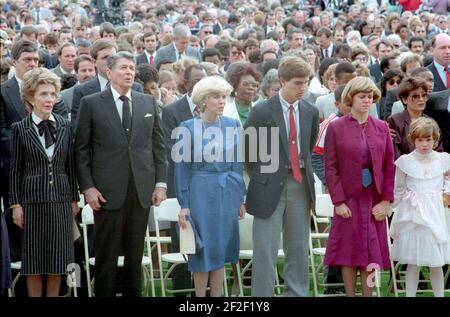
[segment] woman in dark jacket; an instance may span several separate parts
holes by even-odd
[[[73,217],[79,211],[77,203],[79,197],[74,169],[72,135],[69,122],[58,115],[52,113],[60,88],[59,78],[48,69],[38,68],[25,74],[21,88],[23,102],[32,109],[32,113],[23,120],[12,125],[12,159],[10,179],[10,196],[14,223],[24,230],[22,256],[21,274],[27,276],[27,289],[30,297],[51,297],[58,296],[61,282],[61,275],[66,273],[67,266],[74,261],[74,255],[72,233]]]

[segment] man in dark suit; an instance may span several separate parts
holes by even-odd
[[[115,286],[117,262],[119,256],[122,252],[125,256],[124,269],[124,296],[138,297],[141,293],[141,263],[143,254],[145,233],[148,221],[149,209],[152,204],[158,206],[166,197],[167,168],[162,127],[157,111],[156,101],[153,97],[136,92],[131,89],[135,74],[134,56],[126,51],[108,56],[108,67],[107,76],[111,84],[106,90],[83,98],[81,102],[80,114],[75,137],[76,161],[80,191],[85,195],[86,202],[95,210],[94,215],[96,233],[95,238],[95,295],[99,297],[110,297],[115,295]]]
[[[434,119],[438,124],[441,131],[442,138],[442,142],[444,149],[447,153],[450,153],[450,88],[442,91],[432,93],[427,103],[425,108],[424,113]]]
[[[146,63],[151,65],[154,66],[155,57],[156,53],[155,52],[158,45],[157,35],[153,32],[148,32],[143,35],[143,40],[145,49],[143,53],[136,57],[136,64],[138,65]]]
[[[12,222],[8,206],[9,200],[8,196],[9,188],[10,153],[11,143],[11,127],[14,122],[19,122],[31,112],[31,109],[26,108],[21,98],[20,91],[20,87],[24,74],[38,66],[39,58],[38,48],[36,44],[29,40],[20,40],[13,45],[11,52],[12,63],[15,68],[15,76],[5,82],[1,85],[0,108],[1,150],[2,169],[0,182],[4,185],[2,194],[5,211],[5,217],[7,221],[11,226],[9,230],[12,261],[19,261],[21,245],[20,240],[20,234],[17,227]],[[54,105],[54,112],[66,118],[68,113],[63,101],[61,101]]]
[[[317,32],[317,33],[316,37],[320,47],[321,53],[320,59],[321,61],[326,58],[331,58],[334,56],[335,50],[335,46],[333,42],[333,34],[331,30],[329,28],[325,27],[321,27]]]
[[[77,49],[74,44],[70,43],[66,43],[57,49],[57,53],[58,59],[60,64],[51,70],[60,78],[66,73],[70,73],[75,74],[74,66],[74,62],[78,55]]]
[[[313,170],[311,160],[311,153],[317,138],[319,123],[319,114],[316,108],[302,99],[304,93],[308,88],[312,75],[311,67],[299,57],[292,56],[283,60],[278,69],[281,87],[279,93],[266,101],[260,103],[253,107],[244,126],[249,135],[256,134],[257,138],[245,143],[246,168],[250,177],[245,203],[247,211],[254,216],[253,227],[253,243],[252,296],[273,296],[277,258],[281,231],[283,235],[283,245],[286,258],[284,268],[285,296],[307,296],[309,286],[308,277],[308,266],[310,219],[310,210],[314,203],[315,199]],[[272,160],[268,162],[259,157],[254,158],[254,153],[260,153],[265,150]],[[267,137],[260,138],[261,128],[266,130]]]
[[[450,58],[448,52],[450,49],[450,35],[443,33],[439,33],[441,34],[436,35],[433,47],[433,62],[426,67],[433,73],[434,79],[435,77],[433,92],[441,91],[450,88]]]
[[[202,65],[196,64],[187,67],[184,74],[184,78],[187,91],[186,95],[168,106],[163,108],[162,113],[162,123],[164,134],[164,141],[169,165],[168,172],[168,186],[167,196],[170,198],[176,197],[174,182],[174,163],[171,157],[171,153],[172,147],[175,143],[176,139],[171,138],[172,131],[178,127],[182,122],[191,119],[200,113],[195,108],[196,106],[190,98],[194,85],[208,75]],[[173,272],[172,279],[174,289],[185,289],[191,287],[191,274],[188,272],[186,263],[177,266]],[[171,227],[172,245],[171,243],[172,252],[179,252],[179,239],[178,224],[173,224]]]
[[[115,43],[107,39],[99,39],[92,45],[90,55],[94,58],[97,71],[97,76],[93,79],[75,87],[74,89],[71,112],[71,121],[73,126],[75,126],[77,118],[79,114],[80,102],[83,97],[105,90],[109,85],[109,81],[106,74],[108,69],[107,64],[107,58],[111,55],[117,52],[117,47]],[[143,92],[143,88],[141,84],[137,83],[133,83],[132,89],[139,92]]]
[[[378,58],[371,66],[370,64],[369,70],[371,75],[374,79],[375,83],[381,82],[380,81],[383,74],[380,64],[382,59],[387,56],[392,52],[393,48],[391,44],[385,41],[381,41],[377,44],[376,48],[378,53]]]
[[[155,60],[155,66],[158,70],[161,62],[167,60],[172,62],[176,62],[186,56],[191,57],[197,59],[200,63],[201,59],[201,55],[199,50],[192,47],[188,47],[189,41],[191,34],[189,27],[183,24],[178,24],[173,30],[173,42],[166,46],[159,48],[156,53]]]

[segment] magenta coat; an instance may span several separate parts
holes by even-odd
[[[326,250],[325,265],[341,265],[359,267],[365,267],[372,263],[378,264],[380,268],[389,268],[389,257],[386,224],[385,220],[377,222],[371,213],[372,208],[382,200],[393,201],[394,175],[394,155],[393,146],[387,123],[369,116],[367,124],[363,128],[350,114],[334,121],[329,125],[325,140],[324,156],[326,181],[330,195],[334,205],[346,203],[352,213],[352,217],[346,219],[337,215],[333,217],[330,234]],[[363,163],[367,164],[371,161],[373,181],[372,185],[363,189],[361,173]]]
[[[362,190],[360,141],[360,128],[358,122],[352,118],[350,114],[333,121],[329,126],[325,141],[324,157],[325,163],[326,181],[329,192],[334,205],[345,202],[350,197],[359,196]],[[393,201],[394,175],[394,154],[392,140],[389,133],[389,129],[386,122],[369,116],[366,129],[367,141],[369,146],[373,167],[373,176],[377,191],[380,196],[381,200]]]

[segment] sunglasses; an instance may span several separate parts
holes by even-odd
[[[426,94],[415,94],[410,96],[413,101],[418,101],[419,99],[428,100],[429,98],[429,94],[425,93]]]
[[[393,85],[395,84],[399,85],[401,82],[401,80],[390,79],[388,82],[389,85]]]
[[[211,31],[203,31],[204,34],[213,34],[213,32]]]

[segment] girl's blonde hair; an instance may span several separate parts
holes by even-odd
[[[410,141],[414,144],[415,140],[418,138],[423,138],[432,137],[434,141],[433,149],[438,146],[440,138],[440,130],[436,121],[431,118],[427,117],[420,117],[412,122],[410,125],[410,131],[408,137]]]

